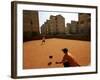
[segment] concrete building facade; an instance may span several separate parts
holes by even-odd
[[[90,28],[91,24],[91,15],[89,14],[83,13],[79,13],[79,25],[78,23],[79,29],[79,33],[84,34],[90,34],[91,26]]]
[[[78,32],[78,22],[76,21],[71,21],[71,23],[67,23],[66,29],[66,33],[69,34],[77,34]]]
[[[24,38],[30,38],[35,35],[40,34],[39,29],[39,24],[38,11],[36,11],[24,10],[23,13],[23,34]]]
[[[77,34],[78,32],[78,22],[76,21],[71,21],[71,28],[69,29],[71,29],[70,33],[71,33],[74,34],[72,33]]]
[[[80,20],[76,21],[71,21],[71,23],[67,23],[66,30],[66,34],[78,34],[89,35],[90,34],[91,26],[91,15],[86,13],[79,13],[78,19]]]
[[[41,34],[46,34],[45,22],[41,27]]]
[[[39,23],[38,12],[36,11],[28,11],[24,10],[23,13],[23,24],[24,28],[23,29],[24,31],[28,31],[39,32]]]
[[[45,22],[44,23],[41,27],[41,34],[45,34],[43,35],[48,34],[49,34],[51,30],[50,27],[50,20],[48,20]]]
[[[65,32],[65,21],[64,17],[60,16],[62,15],[57,15],[56,18],[56,22],[57,26],[55,27],[57,27],[56,32],[62,34],[66,33]]]
[[[51,15],[49,20],[45,20],[47,21],[41,26],[41,34],[45,34],[46,35],[51,34],[49,35],[60,34],[64,34],[65,32],[65,21],[64,17],[60,15],[56,15],[56,16]]]
[[[71,23],[67,23],[66,28],[65,30],[66,34],[70,34],[71,32]]]
[[[50,29],[51,29],[50,33],[52,34],[56,34],[56,29],[57,31],[56,27],[57,29],[57,22],[56,24],[57,20],[56,22],[56,17],[52,15],[50,17]]]

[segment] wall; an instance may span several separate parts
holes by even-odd
[[[11,7],[10,9],[11,5],[11,0],[0,0],[0,80],[14,80],[10,78],[10,73],[11,63],[9,62],[11,62],[10,58],[11,60]],[[42,78],[26,79],[26,80],[70,80],[68,79],[73,80],[100,80],[100,70],[99,68],[99,73],[97,74],[80,75],[69,76],[55,77],[48,77]],[[97,5],[99,6],[98,13],[99,15],[100,13],[100,1],[98,0],[28,0],[30,1],[45,2],[58,3],[71,4],[90,5]],[[98,34],[100,34],[99,29],[100,31],[100,27],[98,27]],[[98,15],[98,21],[99,23],[100,21],[100,19]],[[98,47],[100,47],[100,42],[98,42]],[[98,37],[98,41],[100,41],[100,37]],[[98,54],[98,56],[100,59],[100,54]],[[100,24],[98,23],[98,26],[100,26]],[[100,64],[97,66],[100,67]],[[21,80],[25,80],[25,79],[21,79]],[[100,60],[99,58],[98,60],[100,61]],[[98,51],[100,51],[99,49]]]

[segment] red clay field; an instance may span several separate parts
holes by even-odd
[[[69,52],[73,55],[74,59],[82,66],[86,66],[90,64],[90,57],[91,59],[90,55],[91,56],[90,52],[91,54],[90,50],[91,52],[90,47],[91,47],[90,45],[90,41],[85,41],[75,40],[61,39],[55,38],[51,38],[53,39],[46,39],[46,41],[43,45],[42,42],[42,40],[36,40],[25,42],[23,44],[23,69],[27,69],[42,68],[60,67],[64,67],[63,66],[62,64],[55,64],[56,61],[61,61],[64,55],[64,53],[62,51],[63,48],[68,48]],[[49,64],[47,63],[52,62]]]

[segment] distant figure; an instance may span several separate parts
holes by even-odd
[[[45,36],[43,36],[41,45],[45,44]]]
[[[66,48],[62,49],[62,50],[65,55],[64,54],[63,58],[61,62],[56,62],[56,64],[63,64],[65,68],[66,67],[69,67],[80,66],[73,58],[71,55],[71,54],[68,53],[68,49]]]

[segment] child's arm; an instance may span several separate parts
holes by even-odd
[[[63,62],[54,62],[57,64],[61,64]]]
[[[60,62],[54,62],[57,64],[61,64],[64,63],[69,61],[67,60],[63,60]]]

